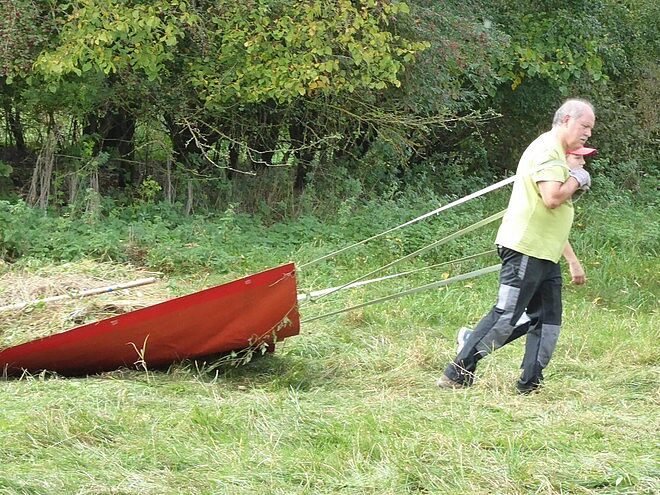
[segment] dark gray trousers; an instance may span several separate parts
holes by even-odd
[[[472,383],[478,361],[494,350],[522,336],[527,334],[525,352],[521,367],[523,372],[517,384],[518,391],[525,392],[536,389],[543,380],[542,371],[548,364],[556,345],[560,331],[562,313],[561,290],[562,283],[560,267],[558,263],[525,255],[510,249],[501,247],[498,251],[502,262],[498,300],[496,304],[491,310],[477,325],[462,350],[446,368],[445,375],[454,381],[468,385]]]

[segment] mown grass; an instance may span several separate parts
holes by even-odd
[[[624,201],[620,204],[581,203],[574,243],[589,275],[588,286],[566,288],[563,332],[540,393],[523,397],[513,391],[524,342],[518,340],[482,362],[475,386],[468,390],[440,391],[433,382],[453,355],[456,328],[473,323],[493,304],[497,280],[494,275],[303,325],[301,334],[280,344],[275,354],[264,356],[238,367],[220,363],[181,363],[165,371],[142,372],[123,370],[87,378],[65,379],[44,375],[0,382],[0,494],[366,494],[614,494],[652,494],[660,492],[658,314],[657,214],[654,209]],[[407,250],[403,236],[392,236],[379,246],[302,273],[301,287],[317,289],[343,282]],[[305,317],[477,267],[477,261],[374,287],[345,292],[301,307]],[[176,293],[218,282],[230,276],[201,271],[163,281]],[[291,258],[310,259],[341,244],[341,238],[326,242],[316,234],[314,240],[287,244]],[[477,251],[488,244],[491,230],[446,248],[424,262]],[[249,263],[256,269],[276,255],[253,249]],[[356,212],[356,223],[369,222],[370,212]],[[420,228],[419,239],[433,240],[433,233]],[[414,234],[407,234],[407,241],[421,242]],[[285,236],[287,229],[280,226],[276,236]],[[450,225],[465,221],[452,216]]]

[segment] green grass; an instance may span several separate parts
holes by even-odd
[[[654,494],[660,492],[660,409],[657,239],[653,239],[653,211],[633,204],[629,209],[584,203],[573,242],[590,278],[586,287],[566,287],[563,333],[540,393],[523,397],[514,392],[524,342],[516,341],[481,362],[474,388],[448,392],[436,389],[433,382],[453,355],[455,330],[461,325],[475,323],[494,302],[497,280],[494,275],[303,325],[300,336],[287,339],[275,352],[238,367],[213,363],[182,363],[165,372],[118,371],[94,377],[72,379],[38,376],[0,382],[0,494],[160,495],[165,494],[585,494]],[[388,242],[302,274],[301,286],[316,289],[338,284],[395,256],[398,243]],[[439,278],[443,273],[421,273],[410,280],[352,291],[301,306],[305,317]],[[165,282],[175,294],[225,280],[230,274],[211,274],[201,270]],[[291,257],[309,259],[340,244],[317,241],[288,245]],[[487,244],[492,231],[449,247],[435,258],[472,251]],[[251,266],[256,269],[276,255],[252,251]],[[453,275],[478,264],[439,270]],[[644,220],[646,234],[631,227]],[[25,259],[19,265],[35,271]]]

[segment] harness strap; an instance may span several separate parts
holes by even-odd
[[[475,230],[499,219],[505,214],[506,209],[499,212],[451,234],[416,251],[391,262],[383,266],[365,274],[343,285],[336,287],[319,297],[324,297],[334,293],[384,270],[404,261],[420,255],[434,248]]]
[[[501,264],[497,264],[488,267],[473,271],[443,280],[431,283],[384,297],[366,302],[361,304],[338,310],[303,320],[301,323],[306,323],[320,319],[340,314],[368,306],[384,302],[420,292],[445,286],[452,283],[477,277],[497,271],[501,268]]]
[[[353,283],[344,287],[346,289],[356,288],[382,281],[409,275],[423,271],[434,269],[444,266],[458,263],[478,258],[485,255],[497,253],[495,249],[490,250],[479,253],[458,259],[435,264],[407,271],[364,281]],[[298,302],[303,302],[307,301],[314,302],[319,298],[326,295],[337,291],[339,287],[333,287],[307,293],[299,293],[297,297]]]
[[[470,200],[488,193],[503,187],[515,181],[517,175],[515,175],[501,181],[442,206],[434,210],[402,224],[363,240],[350,245],[298,266],[298,271],[309,266],[337,255],[348,250],[395,231],[399,229],[410,225],[464,203]]]

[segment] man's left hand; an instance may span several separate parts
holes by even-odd
[[[585,272],[579,261],[574,262],[569,264],[569,269],[573,283],[577,285],[581,285],[585,284],[587,280]]]

